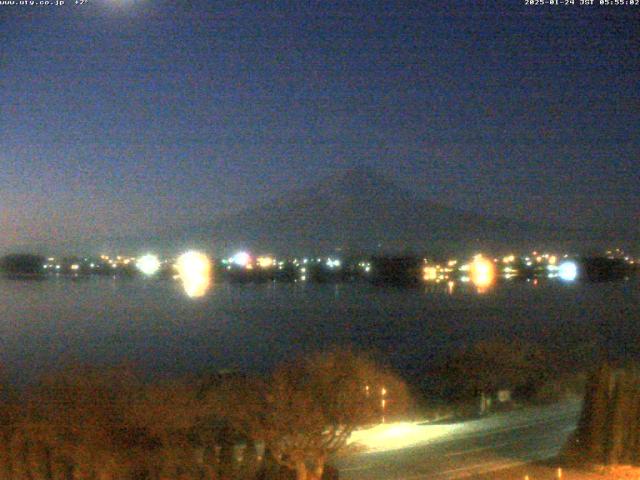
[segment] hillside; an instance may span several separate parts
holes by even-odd
[[[232,250],[240,247],[277,253],[373,252],[403,252],[426,251],[434,252],[471,251],[483,248],[497,249],[535,246],[538,241],[553,242],[564,242],[568,240],[565,232],[504,218],[463,211],[424,200],[401,188],[378,173],[363,169],[354,169],[340,175],[324,178],[308,188],[287,193],[272,201],[215,219],[211,222],[191,227],[180,233],[172,235],[174,241],[213,245],[215,250]]]

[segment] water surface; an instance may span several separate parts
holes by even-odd
[[[264,371],[281,359],[332,344],[351,344],[376,352],[411,376],[453,349],[478,340],[518,338],[540,343],[559,354],[596,344],[606,348],[613,357],[640,359],[640,291],[638,279],[617,283],[567,285],[549,281],[536,286],[525,282],[505,283],[480,296],[467,285],[458,285],[450,296],[444,288],[404,289],[374,287],[364,284],[322,285],[306,284],[216,285],[201,299],[186,298],[178,283],[167,280],[93,278],[82,279],[52,278],[42,281],[0,280],[0,359],[6,371],[16,380],[27,380],[42,372],[72,361],[93,364],[133,363],[145,372],[173,374],[223,368]]]

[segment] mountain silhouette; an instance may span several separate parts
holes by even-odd
[[[464,211],[425,200],[397,185],[376,171],[360,168],[328,176],[307,188],[287,193],[273,200],[234,213],[221,216],[208,223],[188,228],[173,239],[211,246],[216,253],[228,252],[240,248],[279,254],[325,254],[337,251],[348,253],[399,253],[420,252],[443,253],[470,253],[479,249],[532,248],[544,241],[544,246],[551,246],[549,242],[566,243],[572,236],[580,236],[579,232],[547,227],[500,217]]]

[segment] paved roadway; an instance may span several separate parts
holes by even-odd
[[[339,469],[341,479],[358,480],[413,480],[432,479],[439,480],[471,477],[475,474],[491,472],[553,457],[559,452],[576,425],[581,407],[580,401],[566,401],[552,406],[531,408],[495,415],[481,419],[451,424],[430,424],[408,423],[379,426],[368,431],[356,432],[353,440],[366,448],[365,452],[339,460],[336,465]]]

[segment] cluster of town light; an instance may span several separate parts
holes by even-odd
[[[107,255],[101,255],[100,260],[90,261],[89,258],[77,258],[70,264],[63,261],[62,263],[54,257],[48,257],[46,263],[43,264],[43,269],[51,272],[59,273],[67,269],[74,273],[78,273],[85,270],[93,271],[100,270],[104,267],[108,267],[114,270],[122,267],[126,267],[136,260],[134,257],[128,257],[119,255],[113,258]]]
[[[506,280],[519,274],[516,262],[520,262],[528,268],[546,269],[548,278],[557,278],[564,282],[574,282],[581,274],[576,262],[569,260],[566,254],[561,262],[556,254],[539,254],[534,251],[531,255],[518,258],[514,255],[504,256],[501,260],[497,258],[485,258],[482,254],[477,255],[468,263],[458,266],[458,260],[451,260],[441,265],[428,263],[425,258],[425,265],[422,270],[422,277],[425,282],[446,282],[449,293],[453,292],[457,280],[472,283],[480,293],[486,292],[496,281],[498,274],[498,266],[502,264],[500,273]],[[174,265],[176,272],[175,278],[182,282],[186,294],[191,297],[201,297],[209,290],[212,279],[212,262],[205,254],[195,251],[189,251],[179,256]],[[118,256],[114,258],[102,254],[99,261],[88,263],[89,259],[84,259],[84,263],[73,263],[66,266],[71,272],[77,273],[85,269],[97,269],[104,265],[114,269],[134,264],[139,271],[147,276],[156,275],[162,267],[163,262],[155,254],[147,254],[137,258]],[[234,267],[250,270],[255,267],[261,269],[283,269],[286,262],[267,255],[254,257],[246,251],[240,251],[227,259],[221,260],[228,270]],[[328,257],[324,259],[320,258],[311,258],[293,259],[290,263],[300,271],[299,281],[307,280],[307,263],[321,264],[330,269],[339,269],[343,266],[340,259]],[[61,265],[51,256],[43,266],[45,270],[61,272]],[[367,274],[372,270],[371,262],[361,261],[357,266]],[[635,263],[628,257],[624,257],[629,264]],[[621,256],[620,251],[616,251],[615,256]]]
[[[179,256],[174,265],[176,272],[175,278],[181,281],[185,292],[189,297],[194,298],[201,297],[207,292],[210,287],[212,274],[212,267],[210,259],[205,254],[195,251],[189,251]],[[138,258],[136,262],[136,266],[140,272],[147,276],[152,276],[158,273],[162,265],[160,259],[155,254],[147,254]]]
[[[179,256],[174,265],[177,273],[174,278],[180,280],[187,295],[192,298],[202,297],[210,288],[212,275],[212,262],[205,254],[195,251],[189,251]],[[254,259],[247,251],[241,251],[222,261],[226,264],[228,270],[233,265],[240,268],[250,270],[256,267],[264,269],[277,268],[281,269],[285,267],[283,261],[278,262],[273,256],[260,256]],[[156,255],[148,254],[137,259],[136,266],[144,275],[153,276],[160,270],[162,263]],[[339,267],[342,263],[338,260],[329,259],[326,264],[331,268]],[[306,280],[306,267],[302,267],[300,271],[302,272],[301,280]],[[294,265],[298,266],[301,262],[294,260]],[[305,264],[309,261],[305,258],[301,263]]]
[[[295,258],[289,261],[280,260],[272,256],[266,255],[262,255],[255,257],[250,253],[246,251],[239,251],[230,257],[223,259],[221,262],[226,270],[239,269],[245,270],[262,269],[272,269],[283,270],[286,264],[290,263],[294,268],[298,269],[300,281],[307,281],[308,275],[307,264],[322,264],[327,268],[331,270],[337,270],[343,268],[343,263],[340,259],[329,257],[325,259],[319,258]],[[363,269],[365,273],[371,272],[371,266],[370,262],[361,262],[357,265]]]
[[[331,269],[336,268],[340,268],[341,266],[341,261],[338,259],[328,258],[326,263],[327,267]]]
[[[496,282],[499,273],[506,279],[514,278],[519,274],[517,262],[521,262],[526,268],[537,269],[546,269],[548,278],[557,278],[565,282],[574,282],[580,275],[579,268],[576,262],[569,260],[566,254],[561,262],[557,255],[545,253],[541,254],[535,251],[530,255],[518,257],[512,254],[499,258],[487,258],[480,254],[473,257],[471,261],[457,267],[457,260],[450,260],[445,264],[434,264],[426,261],[422,271],[422,279],[428,283],[434,283],[447,282],[447,286],[450,293],[454,290],[456,279],[464,283],[469,282],[473,284],[480,293],[485,292]],[[534,284],[537,284],[537,279],[534,279]]]
[[[534,269],[540,274],[542,268],[548,278],[557,278],[564,282],[574,282],[581,274],[578,264],[564,255],[560,261],[559,256],[546,253],[540,254],[535,251],[530,255],[518,257],[512,254],[500,258],[487,258],[480,254],[475,256],[469,263],[458,265],[458,260],[454,259],[442,264],[431,264],[425,258],[425,264],[422,269],[422,279],[427,283],[446,283],[448,292],[452,294],[457,281],[472,283],[480,293],[486,292],[496,281],[499,273],[505,280],[521,275],[519,263],[525,268]],[[232,256],[221,261],[228,271],[234,268],[250,270],[254,268],[283,270],[287,262],[299,271],[298,280],[305,281],[308,277],[308,264],[316,264],[332,270],[344,268],[341,259],[331,257],[295,258],[289,262],[284,261],[268,255],[253,257],[249,252],[239,251]],[[89,263],[90,259],[62,265],[53,257],[48,258],[42,268],[60,274],[64,269],[76,274],[86,271],[105,267],[114,269],[133,265],[146,276],[156,275],[165,263],[153,254],[147,254],[137,258],[131,257],[101,255],[100,259]],[[185,290],[190,297],[202,296],[210,288],[212,273],[212,262],[204,253],[189,251],[179,257],[173,266],[177,272],[174,277],[182,282]],[[629,265],[636,262],[619,250],[606,252],[610,258],[623,258]],[[368,261],[360,261],[356,266],[366,274],[372,272],[372,263]],[[534,278],[532,283],[537,284],[538,280]]]
[[[127,266],[136,260],[135,258],[118,255],[114,258],[107,255],[101,255],[100,259],[104,262],[109,264],[112,269],[116,269],[120,267]]]
[[[493,261],[487,259],[481,255],[476,255],[470,263],[462,265],[457,269],[457,260],[449,260],[446,265],[434,265],[428,264],[423,267],[422,273],[422,277],[425,282],[430,282],[439,283],[445,281],[447,282],[447,291],[452,294],[455,287],[455,282],[452,278],[456,270],[463,273],[459,281],[466,282],[472,282],[481,294],[495,283],[496,273],[496,269]]]

